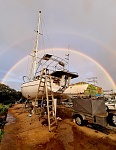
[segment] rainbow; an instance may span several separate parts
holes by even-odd
[[[70,33],[70,34],[78,36],[77,35],[80,37],[90,40],[94,42],[106,50],[113,53],[115,55],[116,55],[116,51],[113,49],[105,45],[101,42],[100,41],[95,39],[95,38],[92,37],[92,38],[88,36],[77,33]]]
[[[70,52],[72,52],[76,54],[78,54],[82,56],[95,63],[106,75],[110,81],[114,89],[116,90],[116,86],[113,80],[107,71],[96,61],[90,57],[82,53],[72,49],[70,49]],[[25,57],[19,61],[11,68],[10,69],[3,78],[1,82],[2,83],[4,84],[10,73],[20,64],[29,57],[27,56]],[[52,51],[59,50],[64,51],[62,50],[67,51],[67,49],[63,48],[53,48],[52,47]],[[47,48],[49,49],[46,49],[46,51],[50,51],[51,49]],[[41,52],[43,52],[43,50],[38,51]]]
[[[99,41],[92,37],[92,38],[88,36],[80,34],[81,33],[77,33],[69,32],[71,33],[67,33],[67,34],[81,37],[81,38],[90,40],[94,42],[99,45],[106,50],[111,52],[115,55],[116,55],[116,51],[113,49],[105,45]],[[7,49],[2,52],[0,52],[0,55],[3,55],[1,54],[5,52],[6,51],[7,51],[12,48],[20,44],[20,43],[28,41],[30,38],[32,42],[33,37],[29,36],[31,37],[27,37],[20,40],[14,44],[13,44],[6,48]],[[69,35],[67,35],[67,36],[68,36]]]

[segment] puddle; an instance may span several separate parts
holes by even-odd
[[[15,119],[12,114],[9,114],[8,112],[6,120],[7,123],[4,125],[8,125],[12,123],[15,123]]]

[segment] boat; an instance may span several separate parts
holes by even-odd
[[[68,71],[66,68],[67,63],[68,64],[67,60],[51,54],[45,53],[42,57],[38,56],[39,54],[38,46],[39,42],[40,30],[41,12],[42,11],[39,11],[38,24],[36,32],[36,37],[34,47],[34,49],[31,55],[32,59],[32,62],[28,76],[23,76],[23,83],[21,86],[21,90],[22,94],[25,98],[30,100],[39,99],[43,93],[41,92],[40,91],[38,95],[38,87],[40,83],[40,81],[44,80],[42,77],[46,76],[46,73],[50,73],[49,74],[51,80],[51,84],[52,88],[48,87],[47,87],[50,92],[51,90],[54,94],[54,95],[58,96],[58,94],[63,93],[66,88],[70,85],[71,79],[78,77],[78,73]],[[28,80],[25,80],[26,79]]]

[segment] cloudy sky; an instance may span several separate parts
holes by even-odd
[[[85,81],[90,77],[97,77],[98,85],[101,86],[106,90],[115,89],[116,77],[116,0],[64,0],[60,1],[54,0],[5,0],[1,1],[0,8],[0,19],[1,17],[0,26],[0,81],[6,84],[15,89],[19,90],[22,82],[22,77],[27,72],[26,65],[27,55],[31,52],[33,48],[33,44],[35,36],[34,30],[36,29],[37,23],[38,14],[41,9],[42,13],[42,20],[45,27],[44,28],[47,34],[48,43],[46,42],[45,48],[48,49],[52,48],[54,50],[54,54],[65,56],[66,53],[70,53],[70,69],[79,73],[79,78],[74,82]],[[40,45],[40,49],[42,49],[41,44]]]

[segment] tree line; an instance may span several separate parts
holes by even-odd
[[[11,88],[8,86],[4,84],[1,84],[0,82],[0,103],[4,104],[2,105],[12,104],[21,99],[22,97],[22,93],[20,91],[16,91],[16,90]]]

